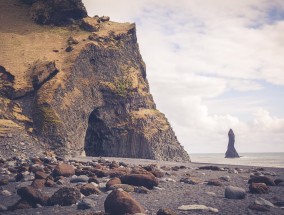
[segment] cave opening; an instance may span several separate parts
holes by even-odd
[[[87,157],[88,156],[106,156],[106,152],[105,147],[107,146],[103,143],[106,143],[108,138],[107,137],[109,133],[109,130],[102,119],[100,117],[99,111],[100,110],[97,109],[93,110],[89,117],[88,122],[88,127],[86,131],[85,140],[85,144],[84,149]]]

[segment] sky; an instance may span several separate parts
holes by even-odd
[[[236,138],[235,146],[238,152],[284,152],[284,0],[165,0],[161,1],[147,0],[83,0],[89,15],[110,16],[111,21],[136,23],[138,42],[142,56],[147,66],[147,78],[150,85],[150,89],[158,109],[165,114],[172,126],[180,142],[189,153],[225,153],[228,142],[227,133],[231,127],[234,131]]]

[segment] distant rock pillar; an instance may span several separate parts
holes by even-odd
[[[225,158],[239,158],[239,156],[234,146],[235,141],[235,137],[234,133],[232,129],[230,129],[228,133],[229,141],[226,153],[225,154]]]

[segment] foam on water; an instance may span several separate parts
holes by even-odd
[[[284,168],[284,153],[240,153],[238,154],[242,157],[232,159],[224,158],[225,154],[217,153],[210,153],[206,154],[190,154],[190,155],[192,162],[205,163],[227,164],[236,165],[254,166],[271,167],[277,167]]]

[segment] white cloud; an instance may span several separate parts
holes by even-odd
[[[263,98],[255,97],[252,92],[266,89],[265,83],[283,86],[284,82],[284,36],[284,21],[274,14],[277,19],[271,17],[270,12],[284,12],[284,2],[280,0],[248,0],[244,1],[214,0],[202,0],[196,1],[178,0],[174,1],[168,0],[161,1],[147,0],[134,1],[128,0],[115,1],[111,0],[100,1],[96,0],[83,0],[88,10],[90,15],[109,15],[113,21],[130,22],[136,22],[138,38],[142,55],[147,65],[147,73],[152,93],[159,109],[166,114],[180,140],[190,152],[222,152],[226,149],[227,141],[227,133],[230,128],[234,128],[240,151],[284,151],[283,139],[284,135],[284,128],[283,119],[279,117],[272,117],[270,111],[263,109],[268,106],[267,100],[269,95]],[[234,92],[230,98],[219,99],[223,94]]]

